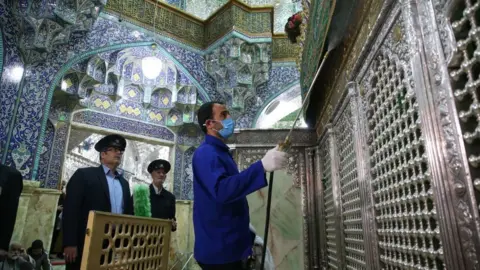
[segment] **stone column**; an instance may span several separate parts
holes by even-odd
[[[35,181],[23,180],[24,186],[20,199],[15,226],[11,242],[21,243],[25,248],[28,248],[34,240],[39,239],[43,241],[44,247],[48,250],[50,246],[53,232],[57,205],[61,193],[60,190],[40,188],[40,182]]]

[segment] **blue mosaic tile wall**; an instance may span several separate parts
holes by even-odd
[[[9,82],[6,71],[2,77],[0,103],[2,107],[0,119],[0,140],[3,144],[7,141],[9,123],[15,118],[15,124],[5,161],[6,165],[14,165],[21,170],[26,170],[33,167],[34,154],[37,150],[36,146],[41,130],[41,123],[44,116],[45,105],[47,101],[47,93],[53,79],[64,63],[73,57],[83,53],[115,44],[125,44],[143,41],[152,41],[150,37],[142,33],[134,32],[123,26],[108,20],[99,18],[92,30],[85,36],[76,33],[69,43],[60,47],[45,61],[34,68],[27,67],[24,86],[21,92],[17,90],[18,83]],[[157,42],[179,62],[185,64],[185,69],[203,86],[207,92],[212,93],[214,88],[213,79],[208,76],[203,67],[203,56],[172,45],[165,42]],[[8,7],[2,6],[2,20],[8,30],[5,34],[7,56],[5,69],[22,65],[13,38],[18,32],[14,25],[9,25],[13,20],[9,13]],[[20,101],[17,116],[13,116],[15,100],[11,98],[20,95]],[[25,172],[25,178],[31,178],[31,171]],[[50,142],[46,142],[45,147]]]
[[[191,147],[185,151],[183,156],[182,177],[182,189],[181,191],[182,199],[187,200],[193,200],[193,174],[192,163],[193,155],[196,149],[195,147]]]
[[[5,152],[7,139],[8,135],[9,125],[13,116],[16,99],[18,92],[19,81],[12,80],[12,71],[16,68],[23,68],[23,64],[18,50],[16,44],[16,35],[18,31],[17,25],[14,21],[13,17],[7,9],[7,5],[4,1],[0,1],[0,26],[2,26],[3,34],[3,70],[0,82],[0,143],[0,160],[3,160]]]
[[[177,199],[182,200],[193,200],[193,175],[191,166],[192,162],[193,154],[196,149],[196,146],[192,146],[190,147],[186,146],[176,145],[174,151],[175,149],[175,166],[174,185],[173,192]]]
[[[49,121],[46,131],[45,141],[40,159],[38,175],[37,180],[42,182],[43,183],[46,181],[50,158],[50,154],[51,152],[55,134],[55,129],[52,123]]]
[[[251,128],[254,124],[253,122],[257,111],[261,109],[264,102],[265,102],[273,95],[281,91],[286,89],[284,88],[299,80],[299,74],[298,69],[294,66],[275,66],[271,68],[270,75],[270,80],[265,84],[257,88],[257,96],[262,100],[261,104],[258,103],[256,98],[247,99],[245,107],[249,109],[246,112],[236,120],[236,124],[237,128]]]
[[[180,145],[175,145],[173,150],[175,151],[175,160],[174,164],[175,168],[174,178],[173,191],[174,194],[178,200],[182,199],[182,179],[183,155],[184,153],[179,146]]]
[[[157,138],[173,142],[175,138],[175,134],[171,130],[167,128],[162,126],[158,126],[142,122],[124,118],[114,116],[98,112],[85,110],[87,111],[83,111],[75,113],[72,119],[73,122],[85,124],[102,128],[117,130],[122,132],[131,133],[143,136]]]
[[[64,151],[67,143],[67,139],[69,127],[69,124],[65,122],[61,122],[57,124],[55,137],[53,139],[51,150],[51,157],[47,176],[45,179],[41,179],[41,186],[54,189],[58,187],[58,182],[61,176],[62,165],[64,160]]]
[[[35,66],[26,66],[23,88],[19,89],[20,82],[12,80],[11,71],[15,68],[24,68],[16,43],[16,38],[19,34],[11,14],[4,1],[0,1],[0,23],[4,28],[3,36],[4,66],[0,84],[0,158],[5,157],[5,163],[18,168],[24,175],[25,179],[31,179],[35,153],[39,152],[39,164],[37,178],[44,187],[55,188],[60,177],[65,145],[67,138],[71,107],[51,104],[49,89],[57,75],[68,61],[88,52],[95,54],[100,50],[114,45],[154,41],[151,37],[101,17],[87,35],[75,34],[68,44],[60,46],[43,62]],[[193,125],[177,132],[177,145],[174,149],[176,154],[174,192],[178,199],[192,199],[192,178],[189,166],[193,152],[203,139],[203,134],[199,128]],[[75,121],[92,125],[155,137],[173,141],[176,135],[170,130],[157,125],[151,125],[134,120],[113,119],[100,112],[86,111],[75,115]],[[197,53],[163,41],[155,41],[179,63],[203,88],[208,93],[210,100],[224,100],[216,90],[215,81],[206,73],[203,56]],[[271,68],[270,81],[256,91],[259,98],[264,101],[299,78],[296,67],[292,66],[273,67]],[[237,128],[251,127],[256,111],[262,107],[255,97],[247,102],[248,111],[237,119]],[[84,71],[88,62],[79,58],[77,63],[73,63],[72,68]],[[37,151],[37,145],[42,129],[42,123],[46,123],[44,138],[40,151]],[[9,125],[15,120],[8,149],[5,146],[9,136]],[[113,52],[119,48],[113,48],[109,51],[100,55],[106,58],[115,57]],[[190,81],[184,73],[180,73],[180,82],[185,84]],[[60,121],[54,126],[45,119]],[[19,104],[16,114],[14,107],[18,96]],[[174,5],[184,3],[184,1],[172,1]],[[44,114],[49,110],[49,116]],[[103,89],[109,93],[110,89]]]

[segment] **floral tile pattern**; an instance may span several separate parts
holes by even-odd
[[[236,126],[239,128],[251,128],[254,124],[253,122],[257,111],[261,109],[263,104],[268,101],[268,99],[274,95],[280,94],[286,87],[299,80],[299,73],[296,67],[292,66],[273,66],[270,72],[270,80],[265,84],[257,88],[257,97],[247,100],[245,108],[250,108],[241,116],[236,120]]]
[[[61,175],[64,149],[68,134],[71,108],[64,104],[60,106],[52,101],[51,85],[57,82],[59,74],[68,70],[83,72],[89,67],[88,56],[81,59],[80,55],[97,55],[107,63],[114,63],[119,56],[119,50],[141,42],[156,42],[162,49],[173,57],[173,61],[183,69],[176,78],[176,85],[187,85],[192,77],[208,94],[208,99],[224,101],[224,97],[216,91],[215,80],[206,72],[204,57],[197,52],[159,40],[154,40],[153,37],[104,18],[99,18],[89,33],[85,34],[75,33],[67,44],[59,46],[42,62],[35,65],[24,65],[16,44],[16,37],[19,32],[11,13],[10,9],[4,1],[0,1],[0,22],[3,26],[3,62],[0,85],[0,151],[0,157],[5,164],[15,166],[24,174],[24,178],[41,181],[43,187],[56,188]],[[173,131],[164,126],[167,115],[154,106],[144,111],[136,112],[130,102],[142,102],[137,98],[139,89],[131,89],[132,100],[119,103],[114,101],[112,88],[99,87],[95,89],[99,99],[70,100],[84,106],[95,106],[99,111],[83,111],[75,114],[73,120],[80,123],[168,140],[176,143],[175,158],[174,192],[178,198],[191,199],[191,174],[188,169],[193,151],[203,141],[203,135],[192,115],[178,115],[178,121],[194,122],[189,127]],[[244,114],[237,117],[237,128],[250,127],[257,112],[270,97],[277,94],[290,84],[298,80],[299,76],[296,66],[273,66],[270,71],[270,81],[257,89],[257,96],[248,100],[247,110]],[[159,93],[151,100],[159,106],[165,98]],[[126,114],[122,119],[108,114],[117,114],[121,112]],[[170,1],[174,5],[181,5],[186,1]],[[39,169],[36,174],[32,171],[36,161]],[[145,116],[152,118],[150,123],[143,122]],[[101,77],[99,73],[93,73],[93,77]],[[80,78],[71,77],[72,83]],[[65,92],[79,91],[72,88]],[[20,73],[25,69],[23,80]],[[171,101],[164,101],[171,107]],[[71,61],[70,66],[64,66]]]
[[[1,74],[0,89],[0,112],[0,158],[5,164],[5,156],[8,154],[7,143],[9,132],[9,126],[13,117],[15,104],[18,93],[18,88],[20,81],[15,78],[15,70],[20,70],[24,67],[18,50],[16,44],[16,34],[18,31],[18,26],[9,11],[5,1],[0,1],[0,23],[3,27],[3,52],[2,57],[3,69]],[[11,160],[6,163],[11,165]]]
[[[93,111],[82,111],[74,114],[72,121],[76,123],[81,123],[104,128],[109,129],[117,130],[123,132],[132,133],[144,136],[149,137],[157,138],[169,141],[174,141],[175,136],[173,132],[169,129],[162,126],[158,126],[115,116]]]

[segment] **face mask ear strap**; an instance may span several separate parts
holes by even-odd
[[[212,121],[215,122],[215,120],[211,119],[207,119],[203,125],[204,126],[206,127],[208,122],[208,121]]]
[[[203,126],[207,127],[207,122],[209,121],[214,122],[218,122],[222,124],[222,128],[223,126],[223,125],[222,121],[215,120],[211,119],[206,120],[206,123],[203,124]],[[219,131],[213,128],[211,129],[213,129],[218,132]]]

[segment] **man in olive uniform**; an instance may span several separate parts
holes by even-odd
[[[148,167],[147,170],[150,174],[152,178],[152,183],[150,186],[150,197],[152,218],[168,219],[173,221],[172,227],[172,231],[176,231],[176,221],[175,217],[176,211],[176,199],[174,195],[163,187],[166,177],[171,168],[171,164],[167,161],[162,159],[158,159],[151,162]]]
[[[81,168],[76,171],[68,182],[67,185],[63,211],[63,238],[64,252],[67,270],[76,270],[80,268],[88,217],[90,211],[97,211],[110,212],[116,214],[122,214],[133,215],[133,203],[128,182],[123,177],[117,169],[121,162],[124,151],[126,147],[126,140],[122,136],[115,134],[104,136],[95,146],[95,150],[99,152],[101,165],[98,167]]]

